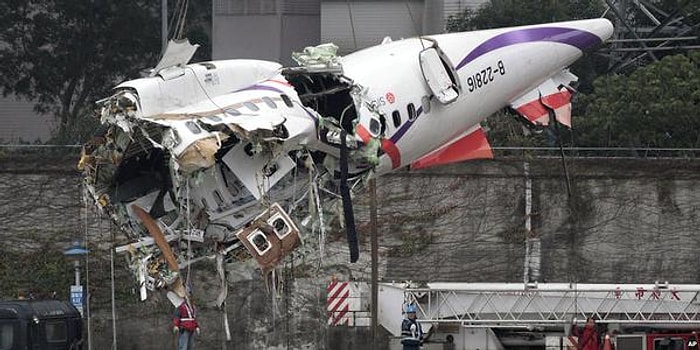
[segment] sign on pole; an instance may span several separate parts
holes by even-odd
[[[83,313],[83,286],[79,285],[78,286],[74,285],[71,285],[70,290],[70,296],[71,304],[77,308],[81,315],[82,317]]]

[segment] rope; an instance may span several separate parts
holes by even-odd
[[[271,274],[271,291],[272,319],[274,325],[276,322],[276,317],[278,310],[278,306],[276,301],[277,297],[277,282],[276,269],[272,269]]]
[[[86,281],[84,297],[86,300],[87,328],[87,336],[88,350],[92,350],[91,343],[91,324],[90,305],[89,282],[89,229],[88,216],[89,211],[88,198],[89,192],[85,186],[83,194],[83,198],[85,203],[84,228],[85,226],[85,247],[88,252],[85,257],[86,261],[85,269]]]
[[[112,221],[110,219],[109,228],[111,241],[110,250],[110,264],[111,286],[111,297],[112,319],[112,326],[113,336],[112,349],[115,350],[117,349],[117,339],[116,318],[115,285],[115,278],[114,255],[115,238]],[[102,231],[102,217],[100,214],[100,231]]]
[[[187,177],[186,182],[186,199],[185,197],[186,205],[186,232],[189,237],[187,245],[187,266],[186,273],[187,275],[185,285],[186,295],[190,295],[191,293],[187,291],[187,287],[191,288],[191,276],[190,278],[191,264],[192,251],[191,249],[192,243],[190,211],[190,179],[191,178]]]
[[[188,0],[179,0],[170,23],[170,27],[172,31],[172,39],[181,39],[184,31],[184,26],[185,24],[188,5]]]
[[[323,216],[323,209],[320,201],[320,197],[319,192],[318,185],[315,181],[312,183],[313,199],[317,212],[319,220],[319,226],[320,230],[319,235],[319,267],[323,265],[324,252],[325,232],[325,228]]]
[[[347,4],[352,33],[353,37],[354,49],[356,49],[358,48],[355,30],[353,18],[350,1],[348,0],[346,2]]]

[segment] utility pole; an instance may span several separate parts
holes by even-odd
[[[378,243],[377,220],[376,189],[376,179],[372,177],[369,181],[370,201],[370,224],[371,246],[371,323],[372,327],[371,331],[372,335],[372,348],[377,349],[378,329]]]
[[[168,35],[168,14],[167,16],[168,10],[168,0],[161,0],[161,27],[162,53],[164,54],[167,45]]]

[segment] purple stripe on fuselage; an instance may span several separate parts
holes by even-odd
[[[303,106],[303,104],[299,103],[298,103],[301,109],[314,121],[315,127],[317,130],[318,133],[319,122],[318,119]]]
[[[516,30],[498,35],[482,43],[469,53],[455,68],[460,69],[468,63],[485,54],[500,48],[521,43],[544,41],[554,42],[566,44],[573,46],[583,51],[584,50],[594,46],[598,45],[603,41],[596,35],[590,32],[569,28],[547,27]]]
[[[273,87],[262,85],[252,85],[235,91],[234,92],[248,91],[255,90],[263,90],[276,92],[280,94],[281,94],[285,93],[281,90]]]
[[[423,107],[421,106],[417,109],[416,113],[416,117],[413,121],[409,120],[398,129],[395,134],[391,136],[390,140],[395,144],[407,131],[417,118],[421,115],[423,111]]]
[[[478,46],[473,50],[457,65],[456,69],[458,70],[470,62],[479,57],[494,50],[508,46],[522,43],[542,41],[556,42],[570,45],[582,50],[598,45],[603,42],[598,36],[592,33],[576,29],[569,28],[549,27],[542,27],[517,30],[504,33],[487,40]],[[413,121],[409,121],[402,125],[390,139],[395,145],[414,123]],[[422,111],[422,107],[418,109],[417,117],[421,115]]]

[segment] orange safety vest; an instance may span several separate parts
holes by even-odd
[[[188,331],[195,331],[198,326],[195,313],[195,309],[186,302],[180,304],[177,310],[176,315],[173,319],[174,325],[179,328],[182,328]]]

